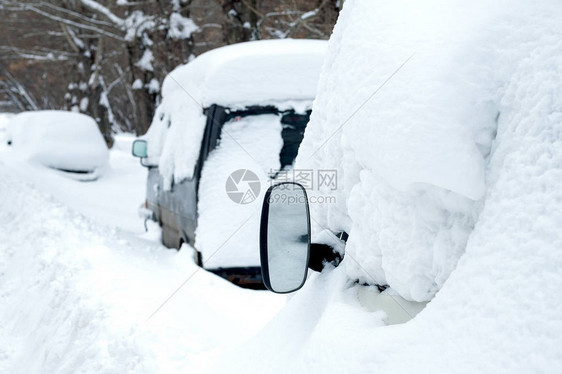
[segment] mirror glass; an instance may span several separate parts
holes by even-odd
[[[303,187],[295,183],[283,183],[270,188],[270,193],[266,202],[269,206],[267,226],[267,261],[270,290],[279,293],[285,293],[297,290],[304,284],[307,275],[310,240],[310,227],[307,195]]]
[[[147,142],[144,140],[135,140],[133,143],[132,148],[132,152],[133,156],[141,158],[146,158],[147,156]]]

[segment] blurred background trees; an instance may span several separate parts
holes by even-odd
[[[14,112],[41,109],[66,109],[88,114],[96,120],[107,141],[111,146],[111,134],[120,130],[143,135],[150,124],[154,110],[160,99],[160,87],[165,76],[178,65],[186,62],[205,51],[229,44],[252,40],[279,38],[303,38],[328,39],[341,7],[342,0],[45,0],[0,0],[0,112]]]

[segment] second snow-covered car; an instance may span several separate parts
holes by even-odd
[[[28,161],[42,165],[52,169],[67,177],[81,181],[92,181],[98,179],[107,165],[109,157],[109,151],[96,123],[93,118],[83,114],[65,111],[51,110],[23,112],[12,117],[8,123],[6,140],[17,155]]]
[[[134,143],[133,152],[149,170],[147,185],[146,216],[159,222],[162,228],[162,242],[169,248],[180,248],[184,242],[197,249],[197,260],[200,265],[236,283],[250,287],[262,287],[259,264],[257,231],[261,198],[274,177],[289,173],[308,122],[327,42],[311,40],[272,40],[242,43],[212,50],[177,68],[168,75],[163,84],[161,104],[157,108],[153,121],[146,135]]]

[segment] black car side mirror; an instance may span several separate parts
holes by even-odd
[[[266,193],[262,209],[260,233],[260,256],[263,282],[268,289],[276,293],[288,293],[296,291],[304,285],[307,275],[310,250],[310,221],[308,199],[305,189],[298,183],[286,182],[270,187]]]
[[[260,233],[260,256],[263,282],[268,289],[276,293],[288,293],[296,291],[304,285],[309,267],[313,271],[321,272],[328,264],[336,268],[344,258],[344,250],[348,235],[344,232],[335,234],[327,229],[328,237],[324,236],[323,243],[310,243],[310,216],[306,191],[300,184],[291,182],[284,182],[269,188],[265,196],[262,209]]]

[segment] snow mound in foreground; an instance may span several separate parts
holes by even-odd
[[[311,120],[297,159],[297,168],[334,169],[338,170],[338,191],[321,191],[322,194],[335,194],[338,203],[312,206],[312,218],[317,227],[350,232],[347,255],[358,261],[346,261],[349,277],[370,283],[388,284],[406,299],[421,301],[430,300],[443,285],[463,253],[482,206],[487,179],[486,171],[498,125],[513,116],[527,115],[522,106],[526,98],[518,95],[509,97],[505,89],[509,84],[535,88],[527,94],[553,101],[560,93],[546,91],[555,83],[546,83],[544,77],[555,73],[561,55],[557,53],[559,30],[555,25],[556,11],[551,14],[544,9],[560,9],[556,2],[548,1],[535,8],[520,2],[473,3],[434,1],[427,3],[404,0],[390,3],[384,2],[351,1],[347,4],[330,41],[329,50]],[[531,119],[544,125],[558,109],[553,107],[550,112],[533,112]],[[536,65],[535,73],[519,70],[530,57]],[[552,62],[534,61],[537,54]]]
[[[113,373],[175,373],[194,372],[194,359],[200,354],[244,340],[261,328],[283,303],[284,299],[268,293],[244,290],[197,267],[193,262],[190,249],[186,247],[179,251],[169,251],[160,245],[117,230],[97,225],[56,202],[36,189],[7,173],[4,164],[0,165],[0,373],[82,373],[86,374]],[[146,319],[189,277],[188,281],[150,320]]]
[[[61,111],[49,110],[45,111],[25,112],[14,116],[8,124],[8,137],[14,150],[24,158],[52,168],[71,171],[93,171],[106,165],[109,158],[108,149],[95,121],[90,117],[83,114]]]

